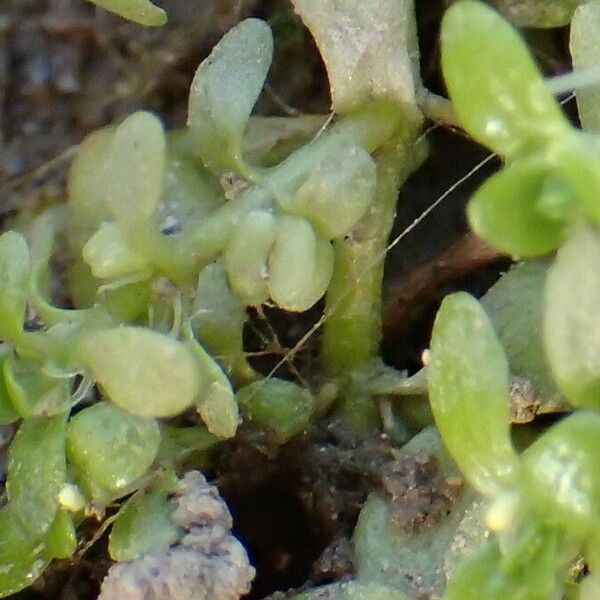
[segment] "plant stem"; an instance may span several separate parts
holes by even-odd
[[[352,372],[377,364],[381,337],[381,315],[384,260],[389,235],[393,225],[398,192],[403,182],[419,165],[424,155],[422,147],[416,141],[420,119],[407,119],[394,137],[375,154],[378,171],[378,187],[375,201],[370,211],[350,234],[334,243],[335,262],[334,273],[326,298],[326,315],[322,346],[322,358],[325,369],[333,376],[350,376]],[[348,389],[341,410],[359,427],[370,427],[377,418],[377,409],[370,395]]]

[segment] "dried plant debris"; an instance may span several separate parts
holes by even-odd
[[[255,573],[254,568],[250,566],[245,549],[231,533],[232,517],[216,487],[209,484],[199,472],[193,471],[185,476],[173,501],[174,510],[172,516],[173,521],[187,531],[178,544],[161,554],[149,555],[137,561],[113,565],[103,583],[99,600],[235,600],[250,590],[250,585]]]

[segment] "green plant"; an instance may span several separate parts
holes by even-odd
[[[169,498],[181,490],[183,470],[206,464],[214,447],[235,436],[242,420],[267,453],[272,453],[328,411],[363,434],[383,429],[401,448],[398,460],[431,460],[437,469],[440,505],[425,530],[391,527],[393,504],[375,493],[365,503],[353,539],[358,568],[355,580],[303,591],[297,600],[327,597],[352,600],[416,597],[407,580],[417,572],[434,593],[452,599],[596,598],[600,488],[598,393],[600,374],[596,257],[600,258],[600,179],[597,105],[593,89],[577,92],[584,132],[569,126],[518,34],[495,11],[471,0],[459,0],[448,11],[442,27],[442,63],[453,107],[425,91],[419,79],[413,3],[408,0],[345,0],[341,3],[297,0],[293,4],[317,41],[330,78],[333,114],[281,118],[251,117],[271,62],[274,41],[267,23],[249,18],[227,33],[197,70],[191,87],[187,128],[166,132],[157,116],[142,111],[85,138],[70,169],[68,204],[17,218],[15,229],[0,236],[0,424],[19,424],[10,451],[5,505],[0,510],[0,598],[28,586],[54,558],[68,558],[78,550],[77,526],[92,514],[112,526],[108,549],[114,561],[134,561],[179,543],[186,532],[173,513]],[[464,292],[447,297],[437,315],[426,370],[411,379],[383,365],[379,353],[383,264],[400,186],[425,156],[418,134],[431,102],[504,159],[507,165],[480,188],[468,206],[469,219],[476,233],[516,259],[544,258],[513,268],[480,304]],[[242,338],[248,308],[268,304],[294,312],[310,309],[324,296],[324,314],[301,342],[323,327],[319,364],[306,386],[259,374],[247,361]],[[539,436],[519,455],[511,438],[509,385],[511,374],[526,376],[547,394],[564,394],[574,412]],[[589,65],[594,52],[592,19],[599,23],[598,4],[580,6],[572,24],[574,65]],[[520,4],[519,22],[552,27],[567,22],[578,2]],[[143,25],[163,25],[166,14],[146,0],[92,0],[97,4]],[[73,309],[56,307],[54,258],[60,257]],[[420,398],[419,434],[410,439],[401,401],[412,395]],[[593,573],[580,584],[572,574],[573,564],[582,557]],[[467,536],[468,559],[455,548]],[[440,438],[427,413],[427,391]],[[400,397],[396,411],[384,407]]]
[[[598,593],[599,455],[598,378],[597,260],[598,254],[598,136],[590,131],[581,132],[571,127],[552,98],[518,34],[492,10],[469,0],[460,1],[447,12],[442,29],[442,56],[444,72],[455,110],[467,131],[506,159],[507,165],[476,192],[467,209],[473,230],[515,258],[539,257],[558,250],[553,260],[533,267],[541,275],[534,284],[543,298],[539,309],[525,313],[541,321],[537,337],[507,346],[508,357],[483,307],[464,292],[450,296],[443,301],[435,322],[427,371],[432,410],[445,444],[472,486],[491,500],[484,520],[495,535],[468,559],[450,582],[446,598],[560,598],[567,592],[579,598],[596,598]],[[560,390],[572,405],[574,412],[542,433],[518,456],[510,436],[509,372],[518,363]],[[580,585],[573,584],[568,570],[582,557],[592,572]],[[577,101],[588,107],[584,124],[589,128],[592,122],[586,90],[580,90]],[[496,315],[501,339],[510,323]],[[523,285],[525,279],[516,271],[505,276]],[[597,12],[597,5],[588,5],[580,10]],[[571,40],[582,43],[574,26]],[[537,365],[523,356],[537,354]],[[500,312],[520,310],[496,305]]]

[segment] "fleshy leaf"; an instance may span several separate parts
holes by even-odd
[[[517,456],[511,444],[509,432],[510,420],[509,376],[507,360],[489,319],[480,305],[472,296],[461,292],[446,297],[439,310],[434,324],[431,343],[431,360],[427,368],[429,395],[433,413],[446,447],[472,485],[485,494],[495,496],[514,482],[518,466]]]
[[[269,257],[269,291],[272,299],[281,307],[291,311],[303,311],[309,309],[325,292],[330,280],[333,267],[333,250],[328,242],[316,236],[310,223],[303,218],[290,215],[283,215],[278,219],[279,233]]]
[[[574,192],[567,183],[553,176],[543,159],[534,157],[508,166],[490,178],[482,185],[469,202],[468,209],[469,222],[475,233],[499,249],[508,253],[517,258],[527,258],[544,255],[557,248],[565,237],[569,215],[577,210]],[[551,209],[553,217],[547,214]]]
[[[556,383],[573,405],[600,408],[600,272],[597,267],[600,262],[600,232],[595,228],[582,224],[574,230],[568,240],[559,250],[555,260],[548,272],[545,297],[544,334],[546,353]]]
[[[507,557],[501,554],[497,540],[489,541],[478,551],[463,563],[456,574],[450,581],[444,599],[451,600],[514,600],[518,598],[527,598],[527,600],[546,600],[555,596],[560,587],[555,574],[558,567],[556,559],[556,531],[539,528],[524,545],[522,551],[507,569]]]
[[[188,339],[187,344],[191,352],[195,357],[206,384],[204,388],[195,401],[199,413],[211,434],[223,439],[231,438],[235,435],[240,419],[238,407],[230,381],[221,368],[215,361],[194,338],[190,324],[188,328]]]
[[[313,410],[314,400],[309,391],[292,382],[278,379],[267,379],[250,384],[240,389],[236,396],[238,402],[246,420],[262,431],[277,445],[282,444],[295,435],[299,434],[307,427]]]
[[[83,258],[90,267],[94,276],[100,279],[114,279],[148,270],[148,263],[145,257],[128,247],[118,225],[114,223],[105,223],[99,229],[85,245],[82,251]]]
[[[512,267],[482,298],[482,304],[491,319],[500,341],[507,355],[512,373],[531,381],[535,389],[548,399],[558,394],[546,357],[543,342],[543,322],[545,287],[549,261],[525,261]],[[525,330],[528,335],[522,335]]]
[[[54,558],[68,558],[73,555],[77,547],[77,539],[75,527],[70,513],[60,507],[46,537],[46,556]]]
[[[193,133],[205,165],[217,173],[230,170],[246,173],[246,168],[242,156],[242,138],[251,112],[263,86],[272,59],[273,41],[270,28],[266,23],[257,19],[246,19],[226,34],[214,48],[209,57],[202,62],[197,71],[191,86],[188,123]]]
[[[156,27],[166,24],[167,18],[165,11],[151,3],[149,0],[88,0],[102,8],[117,14],[122,17],[145,26],[152,26]]]
[[[473,0],[461,0],[451,6],[445,14],[442,24],[442,65],[444,76],[453,105],[465,129],[477,140],[503,156],[512,157],[541,148],[549,141],[569,132],[569,127],[551,93],[546,87],[525,43],[514,28],[493,9]]]
[[[590,411],[577,411],[541,435],[523,454],[523,487],[530,501],[538,511],[539,515],[548,523],[561,526],[574,534],[586,538],[597,526],[600,516],[600,415]]]
[[[239,300],[233,295],[228,283],[227,274],[222,263],[218,261],[210,264],[201,271],[198,282],[191,323],[195,336],[201,344],[221,365],[227,375],[239,384],[247,383],[255,378],[255,373],[246,360],[243,345],[243,327],[247,317],[245,309]]]
[[[2,533],[0,537],[0,598],[5,598],[30,585],[37,579],[49,563],[49,559],[45,553],[45,545],[41,536],[32,536],[23,529],[9,506],[4,506],[0,512],[0,529]]]
[[[107,127],[94,132],[87,136],[82,142],[71,166],[68,183],[69,192],[70,222],[68,241],[75,252],[79,252],[85,243],[95,232],[104,221],[110,220],[111,213],[105,201],[108,184],[106,160],[115,134],[116,127]]]
[[[27,297],[29,288],[30,270],[30,258],[28,244],[22,235],[13,231],[8,231],[0,236],[0,340],[16,340],[21,334],[23,327]]]
[[[66,415],[58,415],[54,417],[26,419],[21,425],[10,447],[10,459],[8,469],[7,490],[12,513],[22,527],[33,536],[43,536],[53,523],[58,509],[58,495],[64,484],[66,476],[65,441],[66,429]]]
[[[157,117],[147,112],[139,111],[125,119],[116,130],[107,159],[106,174],[108,181],[106,193],[106,202],[112,213],[127,233],[147,224],[154,213],[163,193],[166,168],[166,139],[162,124]]]
[[[127,561],[136,560],[147,554],[162,552],[179,539],[181,535],[180,529],[170,518],[172,509],[167,490],[157,490],[135,497],[124,505],[113,525],[109,540],[109,552],[112,559],[118,561]]]
[[[249,306],[256,306],[265,302],[269,297],[269,292],[267,284],[268,275],[267,262],[270,251],[277,237],[278,230],[276,218],[268,211],[252,211],[237,225],[233,231],[223,258],[231,289],[243,303]]]
[[[376,166],[370,155],[359,147],[338,138],[340,146],[333,155],[320,162],[290,203],[285,206],[286,211],[307,218],[322,236],[328,239],[339,237],[351,229],[363,216],[374,198],[377,181]]]
[[[64,412],[68,409],[70,400],[70,379],[52,377],[44,373],[39,365],[20,362],[12,353],[3,361],[3,371],[4,381],[12,404],[21,417],[27,418],[32,417],[53,415]]]
[[[597,67],[600,63],[600,45],[598,41],[598,32],[600,25],[600,3],[596,0],[584,4],[578,7],[573,16],[570,29],[570,47],[574,71],[592,67]],[[577,103],[580,121],[584,131],[600,132],[600,83],[592,86],[587,86],[576,90]]]
[[[78,480],[94,500],[107,501],[125,494],[136,480],[144,475],[154,460],[160,443],[160,430],[155,420],[130,415],[110,402],[100,402],[81,411],[69,422],[67,438],[67,454]]]
[[[120,407],[132,414],[147,417],[165,417],[179,414],[189,406],[200,391],[202,383],[194,358],[184,344],[170,337],[148,329],[124,326],[90,333],[83,338],[80,344],[81,358],[90,369],[109,398]]]
[[[324,2],[320,0],[293,0],[294,7],[313,35],[326,65],[331,89],[333,110],[338,113],[344,113],[370,100],[391,99],[401,104],[415,105],[416,88],[419,84],[417,59],[418,55],[413,6],[409,0],[399,0],[392,2],[382,2],[378,0],[338,0],[334,2]]]

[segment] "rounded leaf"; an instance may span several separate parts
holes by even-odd
[[[564,246],[559,250],[547,276],[544,319],[544,336],[546,353],[556,383],[573,405],[600,408],[600,269],[600,231],[593,227],[582,224],[573,231]]]
[[[523,487],[529,499],[540,515],[546,522],[566,528],[571,532],[584,537],[597,527],[600,520],[600,415],[587,411],[577,411],[541,435],[522,455],[523,465]]]
[[[32,535],[42,536],[51,526],[55,519],[58,508],[58,495],[65,482],[66,474],[65,444],[66,426],[66,414],[48,418],[34,418],[23,421],[10,447],[10,458],[8,468],[7,491],[12,513],[24,529]]]
[[[160,441],[160,431],[156,420],[132,416],[110,402],[100,402],[79,412],[69,423],[67,438],[67,454],[76,476],[93,500],[107,501],[128,492],[131,485],[138,479],[144,475],[153,462],[157,453]]]
[[[314,406],[314,399],[309,391],[292,382],[278,379],[267,379],[250,384],[240,389],[235,396],[246,420],[267,434],[275,444],[279,445],[284,443],[292,437],[302,432],[308,425]]]
[[[201,388],[202,379],[193,356],[183,343],[160,333],[146,329],[126,326],[89,333],[80,341],[80,356],[110,399],[120,407],[134,415],[149,417],[166,417],[178,414],[191,405]]]
[[[212,170],[220,173],[225,170],[246,171],[241,154],[243,134],[251,112],[263,86],[272,59],[273,45],[271,30],[265,22],[257,19],[246,19],[227,33],[214,48],[209,56],[201,63],[193,79],[190,92],[188,124],[193,133],[205,165]]]
[[[277,221],[273,215],[266,211],[252,211],[234,228],[224,255],[224,265],[227,270],[229,282],[232,290],[243,303],[249,306],[256,306],[265,302],[269,296],[267,281],[268,277],[267,260],[278,233]]]
[[[158,118],[150,113],[139,111],[125,119],[117,129],[112,140],[106,163],[106,176],[108,180],[106,192],[106,202],[114,217],[124,228],[126,232],[148,222],[152,216],[163,193],[166,168],[166,140],[162,124]]]
[[[294,198],[285,207],[286,211],[307,218],[322,236],[328,239],[333,239],[341,236],[351,229],[364,215],[374,198],[377,182],[376,166],[370,155],[361,148],[338,137],[339,146],[332,155],[322,160],[298,191]]]
[[[156,554],[165,550],[172,544],[178,541],[182,533],[180,529],[170,518],[172,509],[167,490],[158,490],[134,497],[122,507],[113,525],[109,538],[109,552],[112,559],[118,561],[129,561],[136,560],[150,553]]]
[[[118,225],[114,223],[105,223],[99,229],[83,247],[82,254],[85,261],[90,267],[95,278],[102,279],[115,279],[143,271],[148,269],[148,262],[145,257],[129,248]]]
[[[13,340],[18,339],[22,332],[29,289],[29,284],[31,273],[30,256],[27,242],[21,234],[14,231],[8,231],[0,236],[0,340]]]
[[[308,221],[300,217],[285,215],[278,218],[279,233],[269,257],[269,289],[271,297],[279,306],[290,311],[303,311],[312,307],[325,292],[330,281],[333,267],[333,250],[329,242],[315,235],[313,228]]]
[[[549,141],[568,132],[569,127],[551,93],[546,87],[525,43],[516,30],[493,9],[480,2],[472,0],[461,0],[450,6],[443,19],[441,36],[443,73],[453,105],[465,129],[477,140],[501,155],[511,157],[541,148]]]
[[[509,374],[507,360],[487,315],[476,299],[462,292],[447,296],[441,305],[434,324],[431,342],[431,358],[427,368],[427,376],[430,401],[435,420],[448,450],[472,485],[484,494],[496,496],[505,488],[514,484],[518,466],[517,456],[511,444],[509,428],[510,422]]]
[[[557,248],[565,237],[568,223],[567,216],[576,210],[576,198],[574,192],[568,184],[555,176],[542,158],[534,157],[508,166],[490,178],[481,186],[469,202],[468,215],[471,226],[475,233],[499,249],[517,258],[527,258],[544,255]]]

